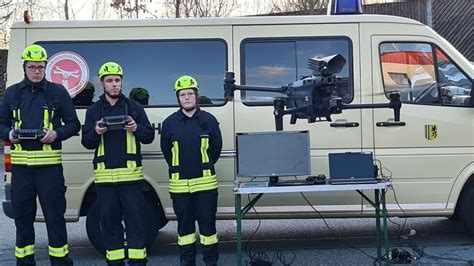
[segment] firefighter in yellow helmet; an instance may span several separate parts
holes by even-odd
[[[108,265],[123,265],[126,257],[122,224],[123,218],[127,239],[128,265],[146,265],[147,261],[145,224],[144,219],[146,215],[142,212],[145,201],[143,191],[144,179],[141,152],[141,144],[150,144],[154,139],[154,131],[142,106],[134,100],[129,98],[122,94],[122,82],[124,73],[122,67],[114,62],[107,62],[100,67],[99,74],[100,81],[105,93],[98,100],[88,108],[82,136],[82,145],[88,149],[95,149],[95,155],[93,161],[97,197],[100,215],[101,232],[106,252],[106,261]]]
[[[72,260],[68,257],[69,251],[64,215],[66,208],[65,194],[66,190],[62,167],[61,142],[75,135],[80,129],[80,123],[78,119],[70,96],[65,88],[61,85],[45,80],[45,72],[47,61],[47,51],[39,45],[34,44],[25,48],[22,54],[24,77],[22,81],[7,88],[0,109],[0,137],[6,141],[6,146],[12,144],[11,149],[12,176],[11,189],[11,207],[12,213],[6,215],[14,218],[16,227],[16,240],[15,255],[17,259],[17,265],[35,265],[35,241],[34,224],[37,208],[36,201],[38,197],[45,219],[49,239],[48,251],[52,265],[72,265]]]
[[[220,157],[222,146],[222,138],[218,122],[214,116],[207,112],[200,109],[198,105],[198,96],[199,84],[192,76],[182,76],[176,80],[174,89],[180,109],[164,120],[161,135],[161,148],[169,167],[169,189],[174,209],[178,222],[178,244],[180,248],[180,265],[195,265],[196,249],[197,238],[195,228],[196,220],[199,226],[199,240],[203,248],[204,255],[203,259],[206,265],[217,265],[218,257],[216,223],[217,200],[218,196],[216,174],[214,165]]]

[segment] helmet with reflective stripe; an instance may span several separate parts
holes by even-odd
[[[25,48],[22,55],[22,61],[46,62],[47,60],[47,53],[45,49],[39,45],[34,44]]]
[[[100,67],[99,74],[99,78],[102,78],[103,76],[110,75],[118,75],[122,77],[123,77],[123,70],[121,66],[117,63],[113,62],[106,62]]]
[[[197,81],[193,77],[185,75],[180,77],[176,80],[175,85],[174,91],[177,92],[184,89],[194,89],[198,90],[199,89],[199,85]]]

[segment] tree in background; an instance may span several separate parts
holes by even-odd
[[[112,0],[110,6],[115,9],[121,20],[122,19],[138,19],[139,17],[140,12],[145,13],[149,13],[147,6],[145,3],[147,1],[143,0]]]
[[[108,2],[103,0],[92,0],[92,11],[91,18],[94,20],[104,19],[108,17],[109,10],[111,6],[112,5]]]
[[[165,4],[166,12],[165,16],[169,17],[173,17],[177,18],[182,17],[188,18],[189,17],[219,17],[228,16],[239,7],[237,0],[165,0]]]
[[[272,13],[289,13],[292,15],[318,15],[326,13],[327,7],[329,0],[272,0]]]
[[[9,43],[9,29],[12,23],[16,21],[22,20],[23,12],[28,9],[30,10],[37,5],[31,1],[23,0],[24,1],[16,0],[0,0],[0,49],[3,49],[7,47]]]

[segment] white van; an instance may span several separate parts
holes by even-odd
[[[332,116],[333,122],[308,123],[302,120],[291,126],[287,116],[284,120],[284,130],[310,130],[312,174],[328,174],[328,152],[371,151],[381,163],[383,174],[391,177],[394,191],[387,193],[387,208],[390,216],[425,216],[460,217],[474,232],[474,149],[473,66],[454,47],[428,27],[414,20],[398,17],[375,15],[334,15],[326,16],[256,17],[233,18],[133,20],[99,21],[48,21],[13,24],[7,71],[8,86],[23,79],[21,52],[25,46],[35,42],[45,47],[50,57],[46,77],[67,87],[77,107],[77,112],[83,124],[86,108],[103,93],[97,75],[99,66],[106,61],[118,61],[125,70],[123,93],[128,96],[132,88],[143,88],[150,94],[145,109],[157,132],[156,141],[143,147],[144,168],[147,185],[145,189],[148,201],[150,244],[167,220],[174,218],[168,191],[168,169],[159,145],[161,122],[178,108],[173,88],[175,78],[185,74],[194,76],[200,82],[201,106],[219,119],[223,137],[223,153],[217,165],[219,188],[218,218],[235,219],[233,190],[236,169],[235,134],[242,132],[275,131],[272,102],[276,94],[255,92],[236,92],[234,101],[224,100],[223,80],[226,70],[235,72],[237,84],[282,86],[312,73],[306,66],[309,57],[340,54],[348,61],[338,76],[342,79],[342,96],[344,103],[387,103],[389,92],[399,91],[402,99],[401,120],[407,124],[402,126],[385,123],[394,113],[388,109],[352,109]],[[100,250],[101,244],[92,165],[92,153],[81,146],[79,135],[63,143],[63,163],[67,186],[67,221],[74,222],[87,215],[87,231],[92,243]],[[315,208],[326,217],[366,217],[374,215],[372,207],[355,192],[335,192],[307,195]],[[315,218],[319,217],[301,196],[293,193],[263,196],[256,207],[260,218]],[[7,170],[6,177],[7,198],[4,202],[4,211],[11,218],[10,191],[10,174]],[[42,219],[42,212],[38,210],[38,219]],[[5,159],[8,164],[8,145]]]

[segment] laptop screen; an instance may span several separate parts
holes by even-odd
[[[329,162],[330,180],[347,180],[370,179],[375,179],[375,175],[373,161],[373,156],[371,152],[349,152],[345,153],[329,153]]]

